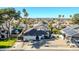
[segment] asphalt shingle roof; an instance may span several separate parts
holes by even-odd
[[[72,25],[74,26],[64,28],[64,29],[60,31],[62,31],[69,36],[72,36],[79,33],[78,31],[75,31],[78,29],[74,29],[78,27],[79,27],[79,25]]]
[[[38,35],[39,36],[48,34],[46,32],[46,31],[33,29],[29,31],[23,34],[25,35],[29,36],[27,35],[34,36]]]

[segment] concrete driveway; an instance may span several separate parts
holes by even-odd
[[[12,47],[12,48],[19,49],[23,47],[24,44],[25,43],[19,40],[16,42],[15,43]]]

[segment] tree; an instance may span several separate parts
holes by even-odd
[[[69,15],[71,21],[72,19],[73,21],[73,16],[71,15]]]
[[[0,24],[5,23],[8,30],[7,29],[8,33],[8,34],[10,38],[11,30],[11,21],[13,18],[16,19],[20,17],[20,11],[16,12],[15,8],[3,8],[5,9],[0,9]],[[8,25],[7,26],[7,24],[8,24]]]
[[[79,24],[79,14],[77,13],[78,14],[74,14],[73,19],[73,23],[78,24]]]
[[[20,14],[22,13],[19,11],[15,14],[14,18],[15,16],[15,19],[17,19],[21,18]]]
[[[59,20],[58,18],[59,22],[61,19],[61,15],[58,15]]]
[[[25,8],[22,10],[22,11],[24,15],[23,23],[27,25],[26,26],[28,25],[26,23],[27,19],[24,19],[28,17],[28,13]],[[27,30],[27,26],[26,28],[23,28],[22,31],[19,36],[21,36],[24,32],[25,31]]]
[[[62,15],[62,18],[64,18],[64,15]]]
[[[23,9],[24,17],[26,18],[28,15],[28,11],[27,13],[26,9]]]
[[[58,15],[59,18],[61,18],[61,15]]]
[[[69,15],[70,18],[72,18],[72,15]]]
[[[3,8],[5,9],[0,9],[0,21],[4,21],[3,22],[10,19],[10,21],[13,17],[14,18],[16,19],[20,17],[20,11],[16,12],[15,8]]]
[[[60,30],[56,28],[53,28],[52,31],[54,34],[60,34]]]
[[[59,19],[61,16],[62,15],[58,15]]]

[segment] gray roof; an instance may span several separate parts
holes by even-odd
[[[40,36],[45,35],[48,33],[46,31],[33,29],[29,31],[23,34],[27,36],[29,35],[32,36],[38,36],[36,35]]]
[[[38,22],[38,25],[32,28],[25,31],[24,34],[25,35],[35,36],[38,35],[39,36],[48,34],[46,33],[50,31],[49,30],[48,27],[44,24],[40,22],[39,24]]]
[[[71,25],[70,28],[75,29],[75,28],[79,28],[79,25],[75,24],[77,25]]]
[[[77,32],[75,28],[79,28],[79,25],[72,25],[74,26],[64,28],[64,29],[60,31],[63,32],[67,35],[69,36],[73,36],[79,33],[78,30]]]

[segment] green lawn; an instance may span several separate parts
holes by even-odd
[[[0,48],[8,48],[12,46],[14,46],[12,45],[16,42],[16,38],[11,38],[13,39],[5,39],[4,41],[0,41]]]

